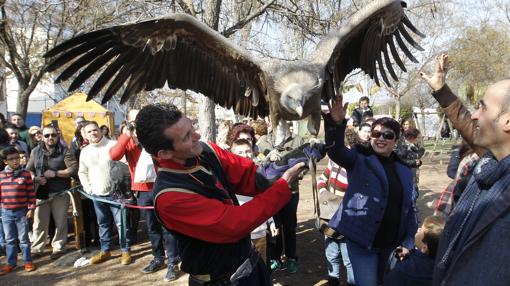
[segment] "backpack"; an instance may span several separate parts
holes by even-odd
[[[110,166],[111,184],[112,192],[117,201],[121,202],[132,203],[134,202],[134,196],[131,190],[131,178],[128,166],[120,161],[112,161]]]

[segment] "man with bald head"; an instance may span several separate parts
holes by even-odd
[[[444,54],[438,57],[435,74],[431,77],[423,73],[420,74],[433,90],[433,95],[439,103],[455,128],[459,130],[463,138],[474,148],[487,151],[473,171],[473,175],[448,220],[438,249],[434,273],[434,285],[510,285],[510,272],[508,268],[510,261],[510,188],[510,79],[506,79],[490,85],[473,115],[468,111],[445,83],[445,79],[448,66],[448,56]]]

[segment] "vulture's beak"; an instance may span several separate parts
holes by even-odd
[[[301,117],[303,113],[303,108],[300,106],[299,106],[295,108],[296,113],[300,116],[298,117]]]

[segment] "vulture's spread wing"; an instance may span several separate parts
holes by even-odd
[[[50,72],[63,66],[67,66],[57,78],[56,82],[64,81],[77,74],[69,87],[69,91],[77,89],[96,72],[98,76],[88,94],[89,100],[103,90],[103,103],[107,101],[120,90],[123,90],[120,102],[124,102],[130,97],[144,89],[151,90],[162,87],[167,83],[170,88],[190,89],[204,94],[222,106],[229,108],[233,107],[237,113],[252,117],[268,115],[269,109],[266,97],[266,88],[265,75],[258,64],[242,49],[234,45],[220,34],[194,18],[184,14],[175,14],[171,16],[132,24],[122,25],[83,34],[62,43],[44,55],[52,58],[46,70]]]
[[[356,13],[339,31],[335,31],[319,43],[319,46],[312,60],[326,65],[326,75],[329,87],[336,86],[343,81],[346,75],[356,68],[360,68],[375,80],[376,84],[380,85],[379,73],[386,85],[391,86],[387,72],[394,80],[398,81],[392,62],[396,63],[403,71],[407,71],[397,51],[397,45],[412,62],[418,62],[409,50],[408,44],[418,50],[423,50],[410,34],[408,30],[421,37],[426,37],[415,28],[403,11],[406,6],[405,2],[392,0],[379,0],[371,3]]]

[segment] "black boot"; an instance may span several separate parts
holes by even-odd
[[[340,280],[338,278],[334,277],[330,277],[332,276],[328,277],[328,284],[326,285],[331,286],[340,286]]]

